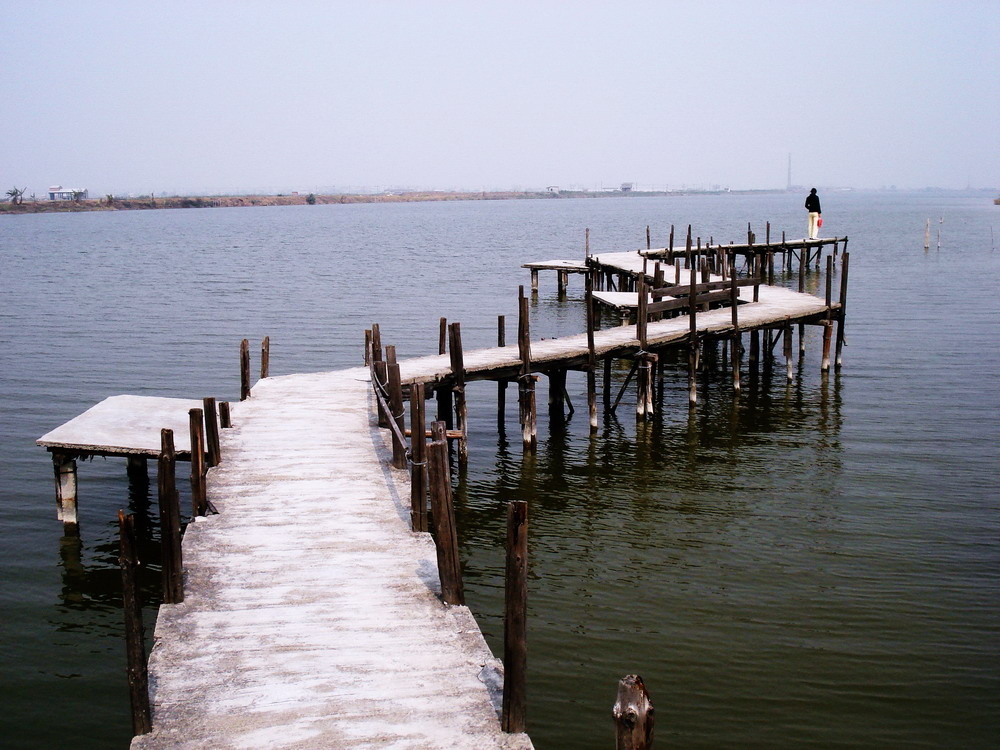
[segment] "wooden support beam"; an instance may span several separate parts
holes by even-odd
[[[505,430],[506,394],[508,384],[508,380],[500,378],[497,383],[497,424],[499,433],[503,434]],[[506,347],[506,338],[505,315],[498,315],[497,338],[497,347]]]
[[[71,455],[53,451],[52,456],[55,484],[57,507],[57,518],[68,526],[76,526],[78,522],[77,497],[78,486],[77,475],[77,462]]]
[[[208,503],[207,498],[205,454],[205,424],[202,409],[189,409],[189,431],[191,451],[190,472],[192,508],[192,516],[204,516],[207,511]]]
[[[148,461],[146,456],[133,454],[126,457],[127,469],[127,474],[130,484],[144,487],[148,485],[149,481],[148,472]]]
[[[370,367],[372,360],[372,333],[371,329],[366,329],[365,332],[364,359],[363,357],[364,365]]]
[[[444,436],[445,428],[443,421],[435,421],[431,427],[433,438],[428,447],[428,473],[432,515],[442,598],[445,603],[455,605],[465,605],[464,594],[453,505],[447,442]]]
[[[270,343],[269,336],[265,336],[261,345],[261,379],[269,378],[269,353]]]
[[[830,354],[833,324],[832,309],[832,294],[833,268],[834,260],[833,256],[827,256],[826,266],[825,287],[825,302],[827,309],[827,316],[824,324],[822,357],[821,368],[821,372],[828,372],[830,367]]]
[[[122,577],[126,648],[126,664],[130,701],[133,736],[149,733],[152,729],[151,711],[148,686],[148,672],[140,591],[137,573],[139,565],[134,517],[118,510],[119,534],[119,564]]]
[[[410,465],[411,475],[411,527],[413,531],[428,531],[427,502],[428,488],[425,401],[425,386],[421,383],[414,383],[411,389],[411,422],[410,449],[411,461]]]
[[[632,674],[620,679],[615,703],[612,712],[616,729],[616,750],[651,750],[653,746],[654,732],[654,709],[647,690],[641,676]]]
[[[463,436],[459,441],[459,460],[464,465],[468,459],[468,411],[466,399],[464,358],[462,344],[460,323],[456,322],[449,325],[449,348],[452,373],[453,378],[457,421],[457,425]]]
[[[388,400],[388,377],[387,362],[380,357],[373,362],[372,369],[373,387],[382,394],[386,401]],[[387,428],[389,423],[389,416],[382,404],[382,400],[376,399],[377,407],[377,425],[382,428]]]
[[[439,355],[443,355],[446,353],[447,335],[448,335],[447,320],[445,317],[441,317],[439,321]]]
[[[738,288],[734,277],[730,288],[731,292],[730,304],[731,310],[731,320],[733,331],[731,342],[732,386],[735,394],[737,395],[741,392],[740,373],[740,369],[742,350],[742,339],[739,326],[738,313],[739,308],[738,297]]]
[[[241,341],[240,355],[241,371],[241,393],[240,400],[243,401],[249,399],[251,394],[250,389],[250,364],[249,343],[246,338]]]
[[[835,364],[836,369],[840,368],[842,364],[842,350],[845,339],[845,325],[847,302],[848,272],[849,270],[849,253],[846,249],[847,237],[844,241],[845,248],[841,257],[841,268],[840,307],[838,313],[838,318],[839,322],[837,330]]]
[[[637,380],[637,390],[636,417],[638,421],[643,421],[652,416],[654,411],[655,366],[658,360],[658,355],[643,351],[636,360]]]
[[[219,417],[220,427],[225,429],[232,427],[230,405],[228,401],[223,401],[218,404],[219,410]]]
[[[181,548],[181,524],[178,494],[175,485],[175,472],[176,460],[172,430],[161,429],[161,449],[158,461],[158,495],[161,541],[163,604],[181,603],[184,599],[183,582],[183,568]]]
[[[504,680],[501,723],[503,732],[511,733],[524,732],[526,728],[526,678],[527,656],[526,632],[527,608],[528,540],[528,507],[525,501],[515,501],[508,504],[505,576],[504,623]]]
[[[587,399],[590,431],[594,433],[598,428],[596,380],[596,372],[597,362],[595,344],[595,330],[597,322],[597,316],[593,292],[593,280],[588,276],[586,280],[586,295],[585,299],[586,309],[586,324],[588,348],[588,356],[586,368],[587,378]]]
[[[689,407],[694,407],[697,403],[697,394],[696,381],[698,361],[698,340],[696,316],[697,312],[696,299],[696,281],[697,281],[695,264],[690,264],[689,297],[688,313],[689,318],[688,353],[689,374],[688,385]],[[690,234],[687,241],[690,249]]]
[[[790,321],[786,321],[783,332],[783,352],[786,363],[786,378],[789,383],[793,382],[794,378],[792,352],[792,325]]]
[[[214,467],[221,462],[221,442],[215,397],[205,397],[203,401],[203,409],[205,424],[206,458],[206,468]]]
[[[537,295],[539,288],[539,269],[530,269],[530,288],[533,295]]]
[[[397,429],[391,429],[392,449],[392,466],[397,469],[403,469],[407,468],[406,444],[403,438],[403,431],[405,427],[405,412],[399,364],[395,360],[386,365],[387,372],[390,415],[389,418]]]
[[[380,330],[380,325],[377,323],[373,323],[371,329],[372,335],[371,361],[374,362],[383,360],[383,353]]]

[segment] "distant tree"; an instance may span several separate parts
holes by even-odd
[[[82,199],[84,192],[85,191],[75,190],[72,193],[72,198],[74,202],[80,202]]]
[[[310,205],[314,205],[316,202],[316,197],[314,193],[310,193],[306,198],[306,202]]]
[[[10,198],[12,205],[18,205],[23,203],[23,196],[26,191],[27,187],[19,189],[15,186],[6,192],[6,195]]]
[[[106,204],[109,206],[112,206],[114,202],[114,198],[113,194],[107,194],[105,197]]]

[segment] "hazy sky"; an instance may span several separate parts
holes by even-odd
[[[90,188],[91,194],[419,187],[472,189],[605,186],[633,180],[639,187],[728,186],[735,189],[784,187],[789,153],[797,185],[989,187],[1000,185],[1000,0],[812,2],[693,1],[625,2],[361,2],[103,2],[5,1],[0,16],[0,98],[4,124],[0,147],[0,187],[25,186],[40,196],[50,184]]]

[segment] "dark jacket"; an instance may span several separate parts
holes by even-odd
[[[807,196],[805,203],[805,208],[810,212],[821,213],[820,201],[817,194],[812,193]]]

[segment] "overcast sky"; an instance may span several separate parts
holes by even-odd
[[[273,191],[407,187],[481,190],[549,186],[595,188],[630,181],[648,187],[784,188],[791,153],[794,184],[869,187],[991,187],[1000,185],[1000,0],[812,2],[693,1],[625,2],[272,2],[94,2],[4,2],[0,23],[1,188],[17,185],[41,195],[52,183],[103,193]]]

